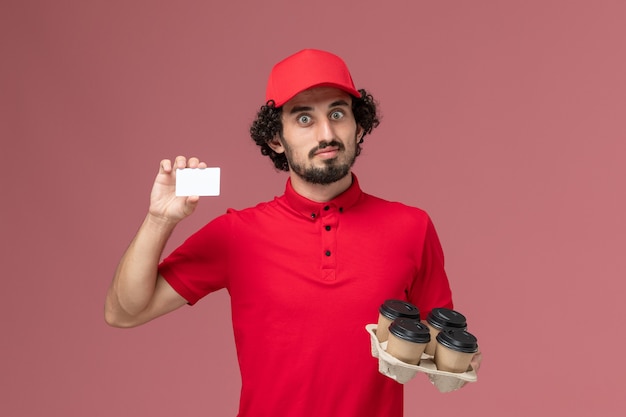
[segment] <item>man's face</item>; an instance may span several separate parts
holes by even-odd
[[[300,93],[283,106],[282,117],[283,130],[278,141],[274,141],[272,147],[277,152],[284,152],[291,171],[306,181],[315,184],[330,184],[348,175],[356,157],[356,149],[362,130],[356,123],[351,109],[352,97],[341,90],[329,87],[317,87]]]

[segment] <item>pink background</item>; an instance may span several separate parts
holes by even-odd
[[[325,48],[345,57],[358,86],[368,88],[382,104],[383,124],[366,142],[355,169],[366,192],[420,206],[432,215],[443,243],[457,307],[470,318],[470,330],[479,337],[485,360],[478,382],[454,393],[440,394],[421,376],[406,385],[406,415],[526,415],[621,416],[625,408],[622,308],[625,291],[626,179],[626,3],[622,1],[319,1],[315,2],[105,1],[3,1],[0,5],[0,87],[2,283],[1,302],[0,416],[235,416],[239,381],[225,290],[136,330],[107,328],[103,319],[104,295],[118,260],[145,215],[150,187],[160,159],[193,154],[222,169],[222,197],[203,199],[197,213],[180,225],[167,252],[194,230],[229,207],[242,208],[282,193],[286,176],[276,171],[247,136],[248,125],[263,101],[265,82],[272,63],[304,47]]]

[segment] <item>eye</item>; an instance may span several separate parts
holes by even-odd
[[[333,120],[339,120],[343,118],[344,117],[344,113],[341,111],[336,110],[338,111],[334,111],[330,114],[330,118]]]
[[[303,124],[309,124],[311,121],[311,117],[307,115],[299,115],[297,119],[298,123]]]

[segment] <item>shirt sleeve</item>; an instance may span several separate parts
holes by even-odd
[[[160,263],[158,271],[171,286],[176,291],[192,305],[207,294],[218,290],[227,287],[229,254],[231,246],[231,229],[228,213],[213,220],[191,236]]]
[[[425,319],[433,308],[443,307],[453,309],[453,304],[451,291],[447,275],[444,266],[444,256],[441,244],[431,219],[428,217],[421,254],[419,267],[409,293],[409,301],[419,308],[422,319]]]

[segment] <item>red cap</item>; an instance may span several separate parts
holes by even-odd
[[[266,101],[273,100],[276,107],[279,107],[301,92],[313,87],[328,86],[340,89],[356,97],[360,97],[360,93],[356,90],[349,71],[344,61],[339,57],[329,52],[312,49],[304,49],[284,59],[273,67],[268,81],[266,93]]]

